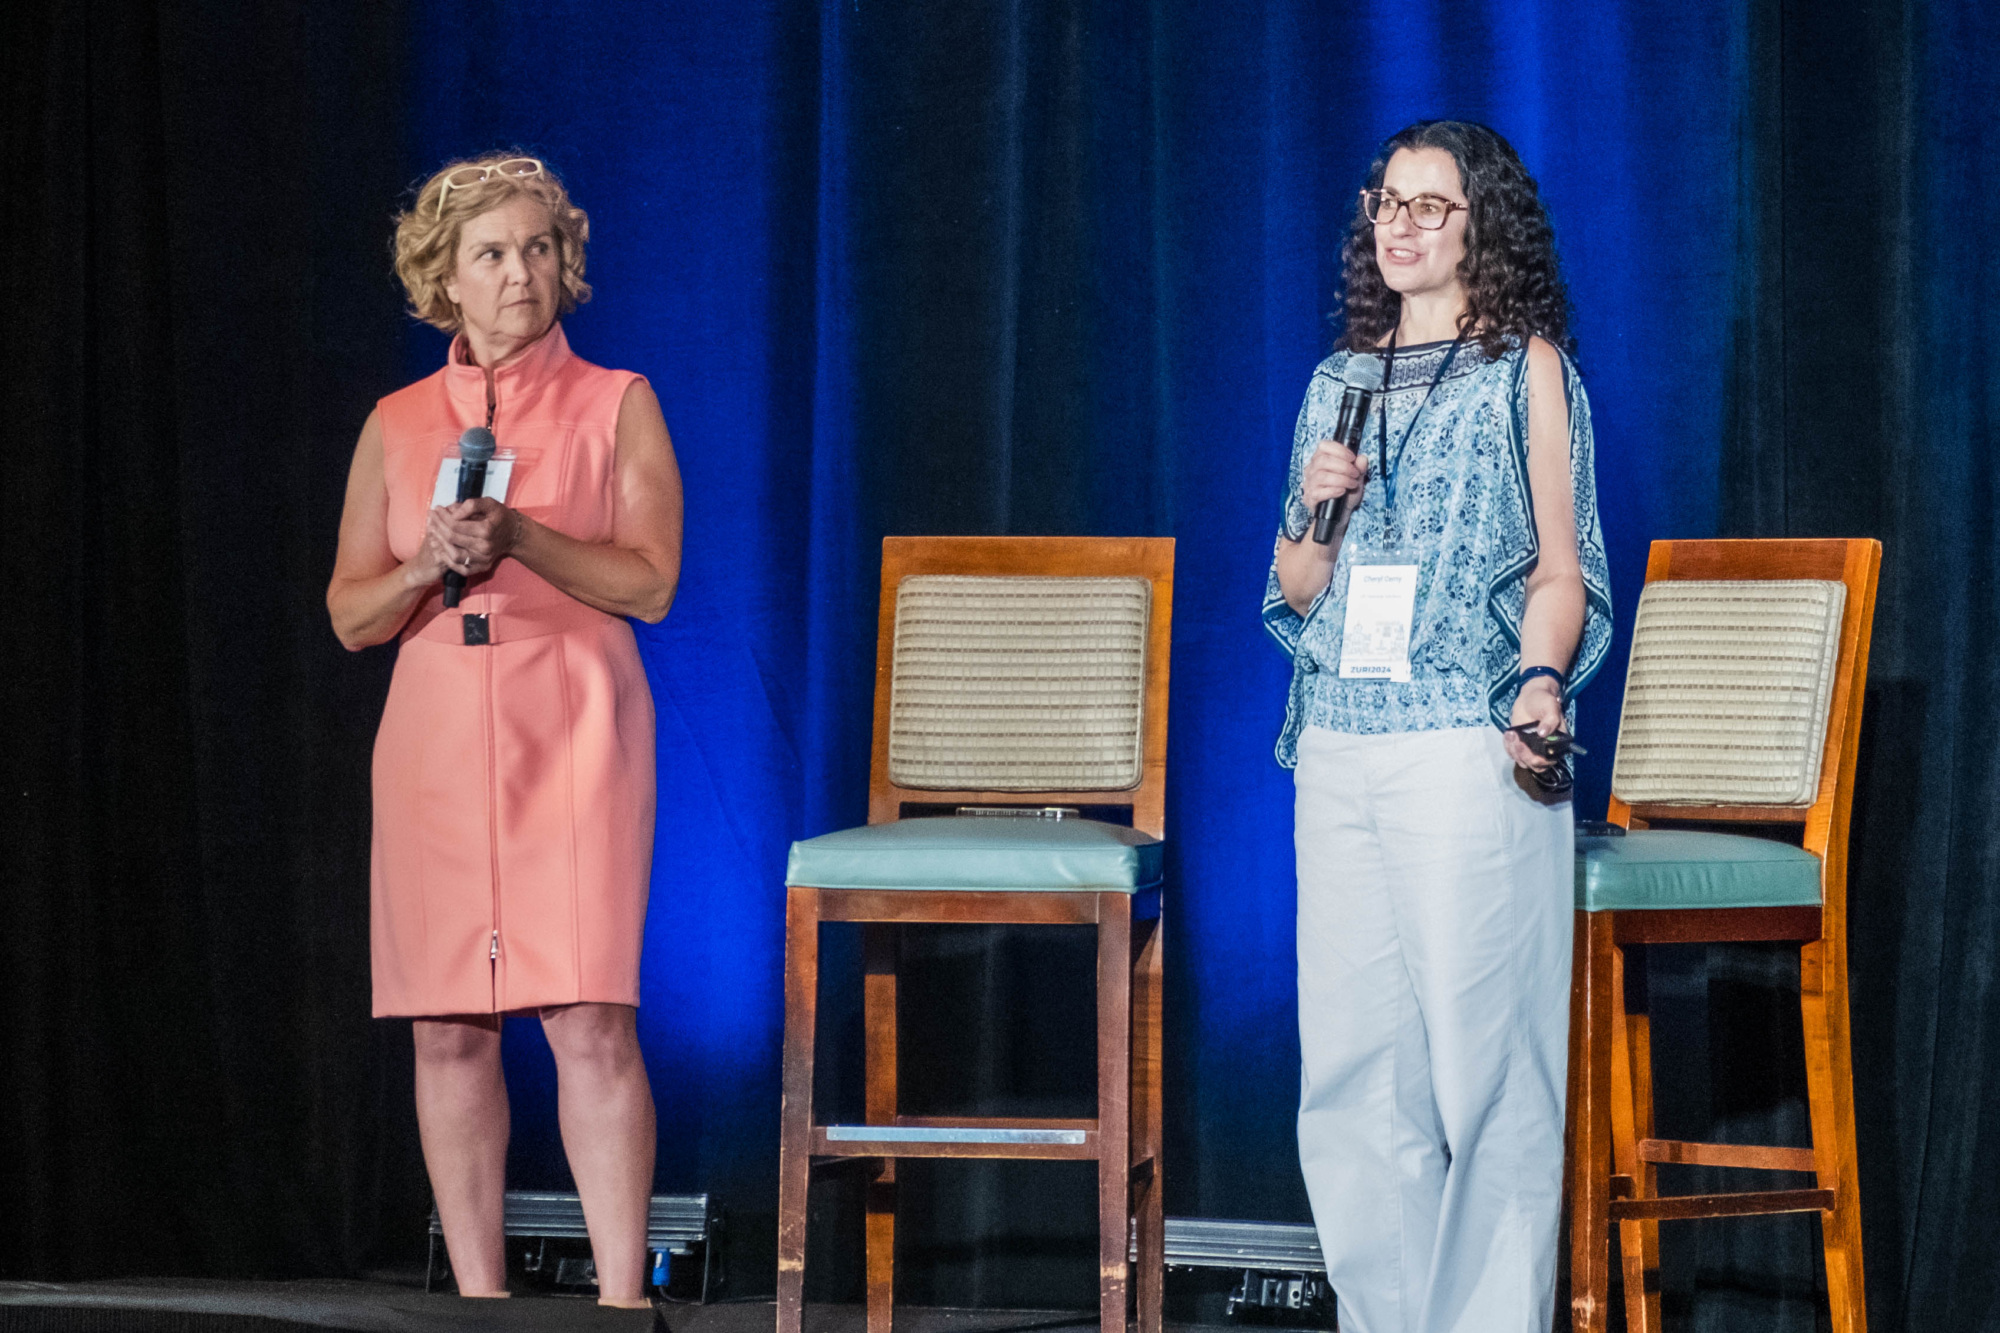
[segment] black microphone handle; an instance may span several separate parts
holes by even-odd
[[[484,489],[486,466],[485,460],[473,461],[462,461],[458,482],[457,500],[461,502],[480,495]],[[443,577],[443,605],[447,608],[457,608],[466,585],[466,576],[455,570],[447,569]]]
[[[1369,390],[1350,385],[1345,388],[1338,410],[1334,438],[1351,452],[1358,452],[1372,395]],[[1332,542],[1336,525],[1346,506],[1347,494],[1322,501],[1316,510],[1312,536],[1316,544],[1326,545]]]
[[[1312,536],[1315,543],[1326,546],[1332,542],[1336,525],[1345,508],[1347,496],[1343,495],[1322,501],[1316,510]],[[447,605],[455,604],[447,600]]]

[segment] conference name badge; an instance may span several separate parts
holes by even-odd
[[[1343,679],[1368,679],[1404,682],[1411,681],[1410,646],[1419,567],[1407,554],[1390,549],[1357,555],[1349,567],[1339,675]]]
[[[498,450],[486,465],[482,496],[505,504],[512,472],[518,457],[514,450]],[[457,500],[460,460],[458,448],[454,443],[441,461],[431,503],[433,507],[452,505]]]

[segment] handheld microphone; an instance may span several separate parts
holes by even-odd
[[[1343,377],[1344,389],[1338,410],[1334,438],[1351,452],[1358,452],[1373,395],[1382,388],[1384,374],[1381,359],[1369,354],[1350,356]],[[1322,501],[1316,509],[1312,535],[1315,542],[1323,545],[1331,543],[1336,525],[1349,497],[1345,495]]]
[[[467,429],[462,435],[458,445],[461,461],[457,489],[457,500],[461,502],[483,494],[487,464],[494,455],[496,443],[493,433],[484,427],[475,426]],[[443,577],[443,606],[456,609],[466,585],[466,575],[448,568]]]

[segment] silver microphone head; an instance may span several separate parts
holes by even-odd
[[[496,450],[496,441],[492,432],[484,427],[474,426],[464,431],[458,444],[459,456],[463,462],[485,463],[491,460]],[[1379,382],[1379,370],[1377,376]]]
[[[1343,385],[1372,393],[1381,390],[1384,377],[1383,363],[1377,356],[1364,353],[1350,356],[1343,374]]]

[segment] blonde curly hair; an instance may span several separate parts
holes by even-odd
[[[421,187],[412,206],[395,217],[394,268],[409,297],[410,313],[446,333],[456,333],[463,325],[458,309],[445,293],[445,284],[455,271],[458,244],[464,223],[519,195],[530,195],[548,208],[560,266],[559,319],[590,299],[592,287],[583,278],[589,230],[588,215],[571,201],[561,181],[544,162],[539,174],[529,176],[495,175],[475,185],[444,187],[447,176],[468,167],[491,167],[513,159],[539,160],[519,151],[500,151],[450,162],[433,174]]]

